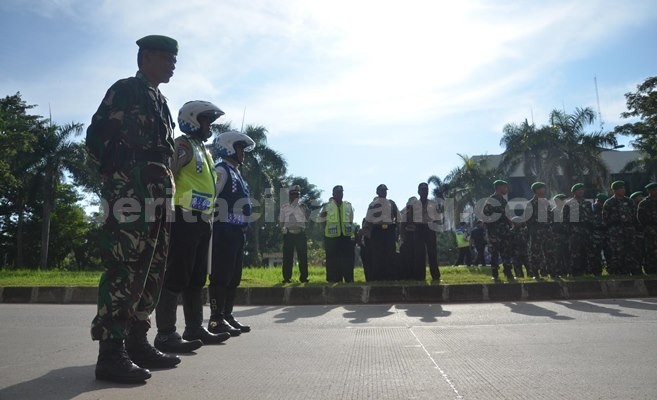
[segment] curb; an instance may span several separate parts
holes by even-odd
[[[638,279],[636,280],[616,280],[594,281],[519,283],[499,284],[427,285],[419,286],[323,286],[301,287],[268,287],[238,288],[236,305],[271,305],[276,306],[299,305],[360,304],[421,303],[513,302],[518,301],[647,297],[657,296],[657,279]],[[95,304],[97,300],[97,287],[0,287],[0,303],[84,304]],[[207,300],[207,289],[204,287],[203,297]]]

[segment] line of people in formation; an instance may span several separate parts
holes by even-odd
[[[580,182],[571,187],[571,197],[559,193],[550,200],[546,196],[547,186],[537,181],[530,186],[534,194],[519,216],[510,208],[507,200],[508,182],[497,179],[493,184],[495,192],[485,200],[474,228],[470,231],[463,221],[454,231],[459,255],[455,265],[486,265],[489,257],[492,279],[499,280],[499,267],[501,262],[504,276],[510,280],[527,276],[534,278],[590,275],[601,276],[605,263],[608,274],[657,274],[657,182],[645,186],[648,195],[639,190],[626,197],[624,181],[616,181],[611,184],[612,195],[597,194],[594,204],[584,198],[585,186]],[[320,213],[326,253],[326,278],[328,282],[353,282],[354,246],[358,243],[367,281],[392,280],[425,280],[427,259],[432,280],[440,281],[436,235],[443,211],[437,202],[428,198],[428,184],[420,183],[418,187],[419,198],[412,197],[403,209],[399,209],[394,201],[387,199],[388,186],[381,184],[376,188],[377,195],[369,206],[361,228],[357,233],[353,227],[353,206],[343,199],[343,186],[334,186],[331,198]],[[299,202],[299,186],[290,189],[290,202],[281,207],[280,222],[284,234],[283,257],[283,283],[290,283],[295,249],[299,260],[300,282],[308,282],[306,237],[304,233],[309,214],[307,206]],[[472,263],[472,246],[477,257]]]
[[[99,353],[95,370],[96,379],[125,383],[140,383],[151,377],[150,369],[173,368],[182,361],[176,354],[192,352],[204,345],[221,343],[252,329],[234,318],[233,307],[242,271],[245,237],[252,206],[248,185],[239,171],[246,153],[255,147],[254,141],[242,132],[230,131],[221,134],[216,143],[221,160],[217,165],[203,143],[211,137],[210,125],[225,113],[208,101],[187,101],[179,111],[177,121],[184,135],[173,139],[174,123],[165,98],[157,87],[173,77],[178,51],[178,41],[165,36],[151,35],[138,40],[137,62],[139,69],[135,76],[117,81],[108,90],[87,130],[86,143],[89,156],[97,163],[102,178],[101,199],[106,214],[99,246],[105,270],[98,285],[98,309],[91,326],[91,338],[99,342]],[[203,307],[202,290],[210,273],[208,289],[211,313],[207,328],[203,326]],[[153,346],[148,342],[147,333],[151,326],[150,315],[155,311],[157,331]],[[181,336],[177,331],[177,308],[181,296],[185,328]]]

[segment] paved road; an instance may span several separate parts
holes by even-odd
[[[553,302],[426,305],[422,304],[338,306],[242,307],[238,313],[240,318],[254,326],[254,332],[231,339],[224,345],[203,348],[195,355],[186,356],[176,370],[156,371],[147,384],[137,386],[117,385],[94,381],[93,375],[97,346],[90,341],[87,329],[95,308],[88,305],[22,305],[0,304],[0,399],[343,399],[655,399],[657,395],[657,299],[562,301]]]

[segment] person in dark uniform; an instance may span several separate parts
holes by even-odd
[[[486,234],[483,221],[480,220],[476,222],[476,225],[470,234],[470,238],[473,244],[477,254],[473,264],[476,266],[486,266],[485,256],[486,238]]]
[[[551,267],[549,264],[549,250],[551,235],[549,216],[549,201],[546,197],[546,185],[542,182],[535,182],[531,185],[531,189],[534,195],[526,205],[525,214],[527,221],[527,225],[529,232],[529,253],[531,270],[530,273],[533,278],[539,279],[543,276],[547,276]]]
[[[527,270],[529,275],[530,270],[529,265],[528,250],[529,234],[528,229],[522,218],[518,216],[514,216],[511,220],[513,225],[510,232],[510,242],[514,271],[516,278],[524,278],[523,265]]]
[[[99,352],[95,373],[96,379],[124,383],[138,383],[150,378],[152,373],[146,368],[172,368],[181,362],[179,357],[162,353],[148,342],[147,333],[151,325],[150,314],[155,310],[163,284],[169,245],[169,217],[172,210],[170,199],[175,189],[170,164],[174,149],[173,131],[174,125],[166,100],[158,88],[160,84],[169,82],[176,65],[178,50],[178,41],[165,36],[151,35],[138,40],[137,62],[139,69],[135,77],[119,80],[110,87],[87,129],[86,146],[91,159],[98,165],[102,180],[101,198],[106,204],[108,210],[99,244],[104,271],[99,281],[97,314],[93,320],[91,330],[92,339],[99,341]]]
[[[634,237],[636,265],[635,270],[633,274],[640,275],[645,265],[646,246],[644,225],[639,222],[638,217],[635,221],[635,233]],[[636,210],[638,206],[643,199],[644,199],[643,192],[637,191],[633,193],[629,197],[633,202]]]
[[[641,202],[637,208],[637,217],[644,230],[646,255],[645,260],[644,270],[646,274],[657,274],[657,183],[652,182],[644,187],[648,192],[648,196]]]
[[[210,301],[211,313],[208,329],[211,333],[228,333],[234,337],[251,330],[250,326],[241,323],[232,315],[237,288],[241,282],[246,231],[250,221],[252,207],[248,185],[242,176],[239,169],[244,160],[245,153],[255,149],[255,142],[246,134],[235,131],[220,133],[216,141],[217,149],[222,161],[216,165],[217,180],[216,191],[218,195],[213,230],[210,284],[208,289]]]
[[[354,210],[351,203],[343,200],[343,187],[337,184],[332,191],[332,196],[328,203],[325,204],[320,212],[321,226],[324,233],[324,240],[326,255],[326,277],[327,281],[332,283],[345,282],[353,282],[354,277],[353,273],[355,257],[355,245],[354,241],[355,235],[353,222]]]
[[[603,266],[602,256],[603,250],[605,258],[608,258],[610,253],[607,243],[607,230],[602,218],[602,211],[604,203],[608,198],[606,194],[602,193],[596,194],[596,199],[593,205],[593,230],[591,238],[591,242],[593,256],[591,264],[591,271],[594,276],[599,276],[602,274]]]
[[[381,184],[376,189],[377,196],[369,205],[365,219],[363,229],[368,240],[370,271],[370,280],[392,280],[397,278],[395,273],[396,247],[398,232],[399,212],[397,206],[394,201],[387,199],[387,193],[388,189],[385,184]]]
[[[412,214],[413,218],[412,222],[415,226],[414,237],[414,271],[413,276],[419,277],[426,274],[426,262],[428,257],[429,269],[432,281],[439,282],[441,275],[438,264],[437,253],[437,240],[436,233],[438,229],[438,224],[441,218],[441,214],[436,202],[428,198],[429,189],[427,183],[422,182],[418,186],[419,199],[414,202],[411,206],[413,210]]]
[[[512,268],[509,241],[510,236],[511,222],[507,214],[508,208],[506,197],[508,192],[508,183],[503,180],[496,180],[493,184],[495,188],[495,193],[488,197],[484,206],[481,217],[485,221],[487,234],[489,239],[489,248],[491,255],[491,272],[493,280],[498,280],[499,268],[499,259],[502,259],[504,275],[508,280],[512,281],[514,277],[512,273]]]
[[[299,279],[301,283],[308,283],[308,277],[307,237],[305,232],[309,214],[309,209],[304,203],[300,201],[300,185],[293,185],[289,191],[289,203],[282,205],[279,216],[279,220],[283,237],[283,264],[282,268],[283,278],[283,283],[290,283],[291,281],[295,249],[299,264]]]
[[[411,197],[404,208],[400,212],[400,260],[400,279],[408,279],[422,281],[426,281],[426,268],[423,266],[421,270],[415,270],[416,265],[414,252],[415,244],[415,225],[413,222],[413,204],[418,201],[416,197]]]
[[[569,260],[569,227],[564,218],[564,206],[567,196],[561,193],[553,196],[554,207],[551,208],[549,214],[551,229],[551,235],[550,239],[551,245],[548,249],[548,262],[550,275],[554,278],[559,278],[567,275],[571,273],[570,268],[571,264]]]
[[[625,183],[622,181],[614,181],[611,186],[614,195],[605,202],[603,208],[603,220],[607,227],[609,238],[609,243],[611,254],[608,260],[607,267],[609,274],[625,274],[636,273],[636,263],[634,243],[636,211],[633,203],[629,198],[625,196]]]
[[[374,281],[375,274],[372,269],[371,256],[369,245],[370,238],[368,237],[369,233],[364,229],[360,229],[356,234],[356,243],[359,249],[359,253],[363,266],[364,273],[365,279],[368,282]],[[367,223],[365,218],[363,218],[361,226],[365,227]]]
[[[207,101],[191,101],[184,104],[179,113],[178,118],[179,128],[185,134],[175,139],[175,150],[172,165],[176,186],[176,193],[174,197],[175,217],[171,227],[171,242],[163,289],[156,310],[156,320],[158,331],[154,344],[161,351],[173,353],[187,353],[195,350],[204,344],[215,344],[223,342],[231,336],[227,333],[215,335],[203,328],[203,308],[202,289],[206,282],[208,267],[208,258],[212,228],[212,219],[215,194],[216,175],[214,169],[214,162],[204,143],[211,135],[210,127],[211,123],[225,113],[216,106]],[[185,330],[182,336],[176,331],[178,296],[182,294],[185,323]]]
[[[570,272],[572,276],[578,276],[588,273],[593,273],[596,260],[595,247],[592,242],[594,224],[593,205],[588,201],[584,199],[584,184],[577,183],[571,187],[572,198],[568,199],[565,204],[563,214],[569,237]]]

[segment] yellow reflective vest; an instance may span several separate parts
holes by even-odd
[[[334,238],[342,236],[354,237],[353,216],[353,208],[349,202],[343,201],[341,206],[337,205],[334,200],[330,200],[325,207],[326,213],[325,237],[330,238]]]
[[[466,237],[466,233],[463,231],[457,230],[455,233],[456,237],[457,247],[459,248],[463,248],[471,246],[469,241]]]
[[[213,210],[215,195],[215,187],[217,179],[216,173],[213,167],[213,160],[211,155],[202,142],[194,138],[187,136],[187,139],[191,146],[193,153],[192,160],[187,164],[176,174],[175,179],[176,190],[174,196],[174,205],[179,206],[187,210],[199,211],[205,214],[211,214]]]

